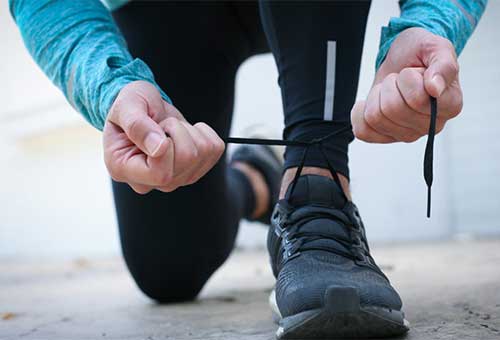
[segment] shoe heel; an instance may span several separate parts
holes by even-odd
[[[355,313],[360,311],[360,298],[357,289],[352,287],[348,287],[330,286],[326,291],[324,299],[325,303],[325,309],[335,314],[340,313]]]

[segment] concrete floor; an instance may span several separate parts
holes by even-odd
[[[140,294],[129,277],[121,260],[92,260],[80,259],[64,263],[58,262],[15,260],[4,259],[0,261],[0,339],[35,339],[39,340],[78,339],[215,339],[219,340],[232,339],[273,339],[275,329],[267,303],[267,296],[273,284],[273,278],[267,264],[267,256],[264,251],[235,252],[222,269],[212,278],[197,302],[167,306],[156,306]],[[500,240],[494,241],[470,241],[376,247],[375,256],[403,297],[407,316],[413,327],[406,340],[455,339],[500,339]]]

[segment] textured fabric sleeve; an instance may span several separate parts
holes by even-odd
[[[108,111],[121,88],[130,82],[138,80],[148,81],[157,86],[166,101],[171,102],[167,95],[159,88],[149,67],[141,59],[133,59],[127,49],[124,39],[113,20],[110,13],[99,0],[9,0],[10,11],[19,28],[25,44],[31,55],[49,78],[63,93],[72,106],[79,112],[96,128],[102,130]]]
[[[486,7],[487,0],[403,0],[399,2],[401,10],[401,15],[397,18],[391,18],[388,26],[382,28],[380,46],[376,62],[376,68],[378,69],[385,58],[392,43],[403,30],[413,27],[421,27],[435,34],[446,38],[451,41],[455,48],[457,55],[461,53],[468,39],[471,35]]]

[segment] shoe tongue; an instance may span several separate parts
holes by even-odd
[[[290,185],[284,198],[292,205],[297,207],[306,205],[315,204],[329,206],[341,209],[346,205],[346,199],[342,190],[336,182],[328,177],[316,175],[303,175],[298,178],[293,194],[291,190],[292,185]]]
[[[315,209],[307,206],[316,205],[342,210],[346,204],[346,198],[338,184],[333,180],[324,176],[312,175],[304,175],[299,178],[293,193],[291,193],[291,188],[288,189],[285,198],[289,204],[296,208],[301,208],[306,215],[309,209]],[[302,224],[300,230],[307,233],[325,235],[329,235],[334,238],[319,238],[308,243],[308,247],[327,248],[335,249],[342,252],[349,252],[345,245],[334,239],[343,239],[345,240],[350,238],[348,231],[345,227],[345,223],[333,218],[319,216]],[[317,213],[312,212],[312,217]]]

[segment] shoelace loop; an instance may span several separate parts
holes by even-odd
[[[225,143],[242,144],[275,145],[294,147],[304,147],[304,150],[296,172],[294,178],[291,183],[290,196],[292,195],[304,167],[307,155],[311,147],[318,147],[322,155],[333,178],[341,188],[341,183],[337,174],[325,153],[323,146],[324,142],[335,136],[352,130],[352,125],[349,123],[343,127],[332,132],[324,136],[307,141],[293,140],[265,139],[249,138],[229,137],[225,139]],[[342,193],[347,200],[345,194],[342,190]]]

